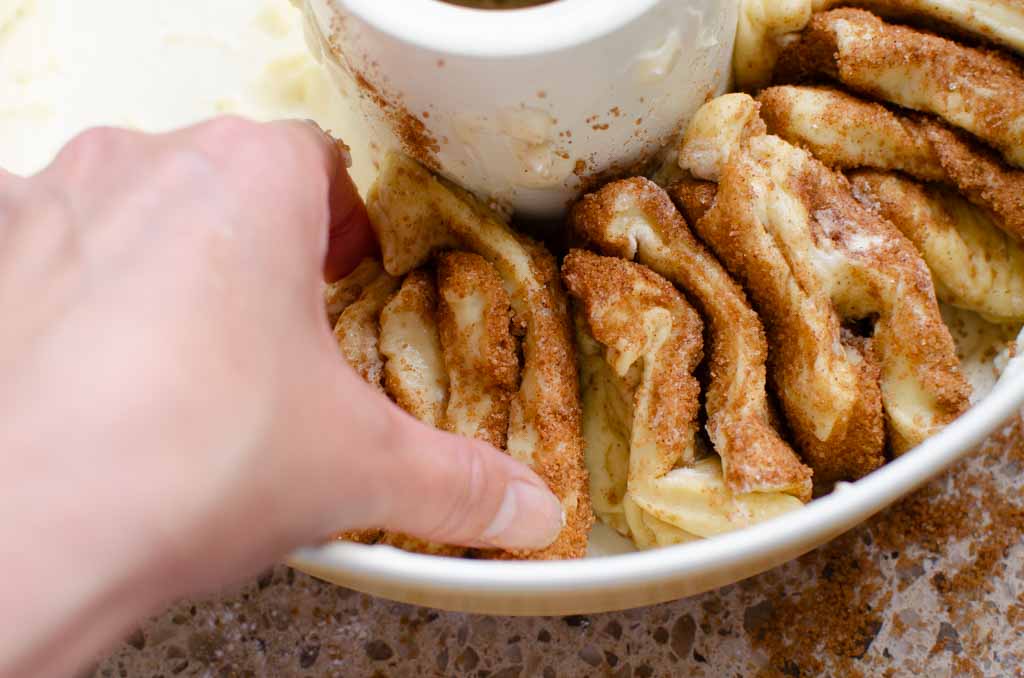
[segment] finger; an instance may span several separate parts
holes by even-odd
[[[329,387],[333,397],[322,398],[321,426],[314,423],[319,475],[317,482],[331,507],[331,530],[377,527],[408,534],[433,542],[513,550],[538,549],[547,546],[557,537],[562,525],[562,509],[558,501],[535,472],[487,444],[439,431],[414,420],[365,384],[344,364],[337,371],[343,374]]]
[[[4,206],[11,207],[7,203],[16,197],[21,195],[28,185],[28,180],[5,170],[0,167],[0,225],[2,225],[10,216]]]
[[[391,530],[413,535],[432,542],[511,550],[536,549],[548,546],[558,535],[562,522],[562,507],[541,479],[528,468],[497,449],[481,442],[445,433],[410,419],[396,434],[396,447],[381,470],[382,476],[399,480],[377,524]]]
[[[21,177],[0,169],[0,270],[10,266],[2,255],[7,251],[13,252],[8,240],[21,221],[20,217],[37,206],[32,204],[31,200],[26,200],[26,194],[30,192],[30,181]],[[36,216],[40,210],[35,208]]]
[[[318,165],[322,167],[328,181],[328,186],[332,185],[339,172],[345,170],[348,159],[341,151],[336,140],[326,133],[312,120],[281,120],[269,123],[267,127],[289,138],[289,142],[299,147],[304,151],[310,166]]]
[[[342,164],[332,185],[331,200],[331,223],[326,257],[324,267],[324,277],[327,282],[333,282],[349,274],[364,258],[376,254],[378,247],[375,235],[371,227],[366,207],[346,168]]]
[[[371,227],[365,204],[347,170],[351,160],[348,147],[325,132],[313,120],[283,121],[272,123],[284,131],[304,135],[311,138],[320,148],[327,162],[326,169],[329,182],[329,220],[327,232],[327,246],[323,267],[324,279],[328,282],[333,282],[349,274],[363,259],[376,253],[378,249],[375,235]]]
[[[0,187],[9,184],[19,182],[25,179],[21,176],[8,171],[0,167]]]
[[[323,264],[324,278],[330,283],[348,274],[366,257],[377,252],[376,238],[371,228],[365,205],[347,170],[350,160],[346,146],[322,130],[315,122],[307,120],[287,120],[270,123],[267,127],[281,137],[283,146],[291,148],[298,156],[299,184],[318,192],[305,198],[326,205],[326,219],[319,220],[314,231],[325,252]],[[224,148],[238,150],[238,144],[223,144],[224,127],[230,135],[232,128],[231,123],[214,121],[206,124],[214,127],[212,152],[223,152]],[[321,190],[313,179],[320,170],[325,180],[326,191]]]
[[[111,127],[92,127],[84,130],[73,137],[59,150],[49,165],[38,174],[61,183],[73,183],[105,177],[115,171],[118,179],[126,171],[139,169],[124,166],[122,161],[127,157],[140,154],[143,148],[149,148],[157,137],[135,131]]]
[[[84,212],[109,201],[112,197],[139,183],[145,171],[151,170],[153,154],[159,146],[158,138],[140,132],[109,127],[94,127],[79,133],[60,149],[50,164],[39,172],[35,178],[65,193],[76,209]]]
[[[321,258],[325,250],[330,221],[330,189],[344,162],[334,142],[313,123],[297,120],[260,123],[226,115],[159,137],[162,148],[168,153],[195,152],[208,160],[223,187],[225,202],[237,203],[238,212],[249,225],[266,227],[268,235],[280,245],[284,242],[301,243],[305,252],[314,252]]]

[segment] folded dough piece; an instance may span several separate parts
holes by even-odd
[[[583,417],[582,426],[586,462],[589,474],[591,503],[595,514],[606,524],[627,537],[632,533],[626,519],[624,502],[626,494],[629,465],[629,445],[633,414],[633,393],[637,376],[635,372],[624,378],[619,377],[605,359],[605,349],[593,339],[581,309],[576,304],[573,314],[576,334],[580,379]],[[627,377],[634,383],[627,384]]]
[[[755,91],[769,84],[780,54],[785,45],[792,40],[794,35],[806,27],[813,13],[813,0],[740,0],[740,10],[733,56],[733,70],[737,85],[742,90]]]
[[[400,289],[383,309],[380,315],[380,352],[386,360],[384,368],[384,381],[386,393],[404,410],[419,420],[431,426],[441,427],[444,421],[449,389],[449,381],[439,334],[437,316],[437,292],[433,276],[423,269],[411,272],[403,281]]]
[[[784,85],[766,88],[756,97],[761,106],[760,115],[766,125],[768,133],[777,135],[793,144],[807,148],[820,160],[831,167],[843,169],[869,167],[902,171],[926,181],[944,182],[948,179],[940,159],[921,128],[920,118],[912,118],[831,87]]]
[[[371,258],[365,258],[348,276],[336,282],[324,286],[324,298],[330,326],[335,327],[338,319],[344,310],[359,299],[365,289],[384,272],[380,262]]]
[[[509,424],[511,399],[519,376],[515,344],[510,331],[510,300],[494,267],[476,254],[449,251],[438,258],[437,275],[423,268],[408,273],[399,289],[379,312],[379,341],[376,354],[383,360],[384,391],[404,409],[424,423],[504,448]],[[344,540],[386,544],[414,552],[456,557],[466,554],[466,548],[428,542],[405,534],[366,530],[338,535]],[[361,345],[370,341],[363,328],[373,325],[372,310],[367,306],[359,324],[344,329],[357,331]],[[367,267],[362,267],[336,286],[344,288],[363,283],[367,276]],[[378,266],[377,277],[391,278]]]
[[[334,325],[334,333],[343,357],[356,372],[373,387],[383,390],[384,359],[380,351],[380,341],[378,317],[390,297],[399,284],[399,280],[387,274],[379,263],[371,259],[364,259],[349,276],[325,287],[324,296],[328,316]],[[375,543],[382,535],[381,530],[371,529],[340,533],[336,538],[361,543]]]
[[[939,182],[957,188],[964,197],[988,212],[999,227],[1024,242],[1024,171],[1007,167],[988,149],[930,118],[902,114],[831,88],[794,86],[777,86],[765,90],[757,97],[762,106],[761,113],[769,132],[807,149],[830,167],[844,169],[867,168],[902,171],[924,181]]]
[[[815,14],[801,36],[781,53],[775,72],[775,82],[787,83],[822,75],[834,78],[855,91],[911,109],[933,114],[981,139],[1000,151],[1008,163],[1024,168],[1024,69],[1013,59],[996,51],[967,47],[935,35],[906,27],[888,24],[865,10],[841,9]]]
[[[411,272],[403,281],[400,289],[380,313],[380,351],[386,359],[384,370],[386,392],[403,409],[424,423],[437,427],[442,426],[448,395],[448,377],[441,345],[437,318],[438,295],[433,276],[423,269]],[[465,555],[467,548],[429,542],[400,533],[385,533],[379,536],[379,542],[413,552],[454,557]]]
[[[575,233],[592,247],[605,254],[638,261],[682,288],[700,309],[710,328],[711,378],[707,393],[708,433],[714,447],[722,459],[725,482],[737,495],[752,492],[784,492],[806,500],[811,494],[810,472],[771,425],[765,387],[765,366],[767,348],[761,324],[742,291],[716,259],[693,235],[665,191],[647,179],[634,178],[615,182],[583,198],[573,210],[570,218]],[[716,153],[714,143],[707,143],[707,153]]]
[[[1016,0],[742,0],[736,46],[734,54],[734,68],[738,85],[745,90],[755,90],[769,84],[779,52],[797,33],[805,28],[813,13],[839,6],[855,6],[864,8],[886,18],[922,24],[982,39],[1024,53],[1024,6]]]
[[[947,189],[933,185],[923,186],[900,174],[858,170],[850,175],[855,197],[900,229],[915,245],[932,271],[938,298],[946,303],[976,312],[995,323],[1024,323],[1024,246],[998,229],[985,213]]]
[[[715,99],[702,107],[684,138],[679,157],[680,166],[705,179],[719,178],[715,204],[695,227],[750,292],[767,325],[772,342],[772,375],[788,421],[801,449],[821,482],[861,476],[883,464],[882,407],[892,449],[899,453],[923,441],[963,411],[968,405],[968,387],[960,371],[953,341],[940,316],[928,268],[907,239],[893,226],[853,199],[847,183],[805,151],[758,129],[756,123],[737,125],[732,122],[740,110],[753,122],[758,117],[758,103],[741,93]],[[726,161],[712,173],[698,174],[707,140],[699,137],[718,118],[729,120],[730,128],[745,131],[727,143]],[[871,339],[856,338],[843,329],[843,321],[874,320]],[[698,159],[692,163],[690,149],[698,149]]]
[[[554,259],[542,246],[512,231],[495,212],[482,205],[472,195],[434,175],[409,158],[395,154],[386,159],[366,204],[381,243],[384,267],[390,274],[401,275],[425,263],[436,250],[458,247],[480,255],[497,269],[510,298],[516,332],[522,332],[522,375],[511,404],[507,451],[536,470],[561,500],[566,524],[555,543],[545,550],[510,555],[533,558],[566,558],[583,556],[593,518],[589,502],[588,484],[583,453],[577,370],[567,306]]]
[[[1024,6],[1017,0],[813,0],[815,12],[838,6],[857,6],[868,10],[887,19],[921,25],[936,30],[978,39],[1008,48],[1024,55]]]
[[[678,543],[737,529],[801,506],[800,500],[781,492],[737,496],[725,485],[718,457],[697,461],[695,444],[700,386],[693,373],[702,358],[702,323],[696,312],[670,283],[643,266],[618,258],[603,257],[583,250],[573,250],[564,261],[562,275],[571,294],[578,303],[577,330],[580,334],[582,371],[584,375],[584,413],[588,464],[592,471],[593,501],[602,518],[631,538],[641,548]]]
[[[666,187],[666,191],[685,217],[689,223],[697,223],[712,208],[717,197],[717,183],[697,179],[690,174],[676,179]]]
[[[350,276],[351,282],[342,281],[328,288],[326,295],[330,304],[337,309],[358,290],[358,297],[339,311],[334,333],[342,354],[351,367],[368,383],[381,390],[384,367],[384,360],[380,353],[379,346],[380,341],[378,319],[383,308],[400,284],[400,279],[389,275],[380,268],[364,263]]]
[[[439,258],[438,277],[441,302],[439,319],[444,354],[450,381],[450,393],[443,427],[453,433],[482,440],[500,449],[506,445],[512,399],[518,383],[519,368],[515,342],[511,334],[511,303],[497,270],[479,255],[463,252],[450,252]]]

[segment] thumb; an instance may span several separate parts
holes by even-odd
[[[379,457],[384,463],[378,472],[393,490],[381,492],[387,499],[375,524],[433,542],[510,550],[540,549],[547,546],[557,537],[562,525],[561,505],[542,480],[529,468],[488,444],[436,430],[400,413],[401,422],[394,433],[391,450]]]
[[[337,517],[334,529],[383,528],[438,543],[513,550],[546,548],[557,536],[562,526],[562,509],[558,500],[531,469],[485,443],[440,431],[415,420],[361,380],[345,365],[343,375],[334,379],[333,412],[327,413],[331,435],[317,446],[331,459],[321,469],[335,469],[332,514]]]

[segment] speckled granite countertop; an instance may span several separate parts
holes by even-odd
[[[892,509],[814,553],[745,582],[672,604],[611,614],[558,618],[497,618],[442,612],[379,600],[312,579],[280,565],[236,591],[211,600],[183,602],[134,631],[96,670],[96,676],[473,676],[494,678],[572,676],[668,676],[829,675],[1024,676],[1024,435],[1018,422],[990,441],[978,454]]]

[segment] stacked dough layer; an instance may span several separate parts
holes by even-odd
[[[1016,0],[850,0],[747,1],[744,6],[748,25],[736,53],[737,79],[753,91],[766,86],[757,97],[768,132],[807,150],[831,168],[846,172],[858,199],[896,226],[916,246],[930,268],[941,301],[977,313],[996,323],[1024,323],[1024,67],[1018,55],[1024,54],[1024,10]],[[762,53],[756,72],[743,66]]]
[[[425,423],[496,446],[533,468],[562,501],[566,525],[552,546],[537,552],[476,554],[484,557],[543,558],[580,558],[585,551],[592,518],[582,443],[577,368],[566,300],[559,281],[555,259],[539,244],[511,230],[503,220],[464,191],[440,179],[407,157],[390,156],[368,199],[368,208],[382,245],[382,263],[367,261],[348,277],[327,289],[327,306],[343,356],[366,381],[384,390],[398,405]],[[460,555],[466,551],[375,531],[342,537],[368,542],[380,542],[433,554]]]

